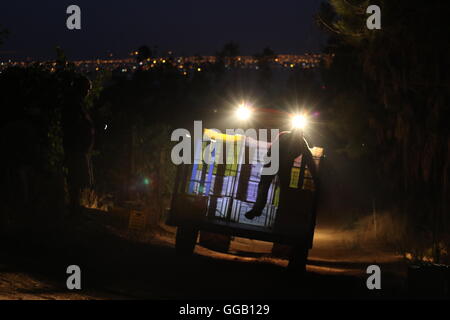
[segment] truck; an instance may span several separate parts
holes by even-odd
[[[288,270],[305,270],[308,252],[312,247],[320,189],[317,181],[313,180],[306,164],[302,161],[301,156],[293,161],[291,176],[290,187],[299,189],[298,204],[286,230],[273,228],[276,220],[280,189],[277,177],[272,181],[267,202],[261,216],[251,220],[245,217],[245,213],[253,207],[256,198],[263,165],[261,154],[267,153],[270,143],[265,144],[240,134],[231,135],[220,133],[210,129],[204,129],[204,136],[209,138],[207,142],[200,140],[195,143],[195,160],[208,149],[213,151],[209,163],[199,161],[189,164],[178,164],[170,209],[166,224],[177,227],[175,245],[176,253],[183,256],[191,256],[199,239],[211,237],[211,235],[217,235],[220,251],[227,251],[232,237],[239,237],[260,240],[274,243],[274,247],[279,246],[290,248]],[[324,158],[323,148],[315,147],[310,149],[319,172]],[[249,158],[249,150],[254,143],[258,143],[258,151],[253,153],[254,161],[237,161],[243,157]],[[237,152],[228,152],[226,147],[216,148],[219,141],[225,141],[234,145]],[[221,156],[224,161],[211,161]],[[233,157],[232,161],[226,161]]]

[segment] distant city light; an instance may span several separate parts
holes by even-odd
[[[113,59],[111,53],[108,53],[108,58],[104,59],[96,59],[72,61],[76,68],[82,72],[94,72],[102,70],[109,71],[116,71],[125,73],[138,71],[132,66],[140,66],[144,71],[158,66],[158,63],[168,64],[180,70],[180,74],[187,75],[190,73],[184,73],[186,69],[190,69],[196,72],[206,72],[205,67],[209,64],[216,62],[216,57],[212,56],[176,56],[173,60],[163,56],[156,58],[147,58],[143,61],[136,62],[135,56],[140,54],[139,50],[130,52],[131,57],[123,59]],[[320,67],[322,61],[329,61],[333,59],[333,55],[321,54],[308,54],[300,55],[280,54],[272,60],[272,68],[285,68],[289,70],[295,70],[297,67],[307,69]],[[235,65],[226,64],[226,69],[238,69],[242,68],[246,69],[261,70],[258,66],[258,62],[253,56],[237,56],[236,59],[240,63]],[[4,71],[7,67],[18,66],[25,67],[36,62],[31,60],[23,61],[13,61],[10,59],[0,61],[0,71]],[[40,63],[43,65],[48,65],[50,72],[52,62],[49,61]],[[146,61],[150,62],[147,65]]]

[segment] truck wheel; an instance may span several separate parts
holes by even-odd
[[[194,228],[190,227],[184,227],[178,226],[176,236],[176,241],[175,245],[176,253],[183,256],[189,256],[193,254],[197,240],[198,230]]]
[[[306,266],[309,248],[305,245],[297,245],[292,248],[291,255],[289,260],[288,269],[289,271],[301,274],[304,274],[306,271]]]

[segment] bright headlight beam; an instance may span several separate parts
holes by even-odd
[[[236,116],[241,120],[248,120],[251,116],[251,109],[244,104],[240,104],[242,105],[239,105],[236,111]]]
[[[293,128],[300,129],[305,129],[308,123],[308,120],[306,116],[304,115],[295,115],[292,119],[292,124]]]

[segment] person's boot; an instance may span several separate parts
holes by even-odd
[[[253,218],[258,217],[262,215],[263,208],[260,207],[255,205],[252,209],[245,213],[245,217],[250,220],[255,219]]]

